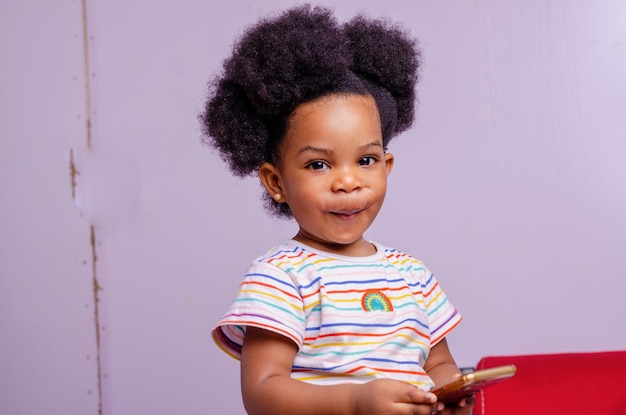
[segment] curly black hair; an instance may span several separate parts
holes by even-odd
[[[415,87],[418,80],[421,55],[416,41],[399,26],[383,19],[373,20],[360,15],[340,26],[330,9],[303,5],[288,10],[275,17],[265,18],[247,29],[235,44],[232,54],[223,64],[223,70],[209,85],[209,97],[200,118],[204,135],[203,142],[218,150],[233,174],[242,177],[253,175],[264,162],[276,163],[279,159],[279,146],[285,134],[290,115],[298,105],[331,94],[352,93],[371,96],[375,99],[381,119],[383,145],[386,149],[390,139],[410,127],[413,121],[416,98]],[[275,216],[292,217],[287,203],[278,203],[264,192],[266,206]]]

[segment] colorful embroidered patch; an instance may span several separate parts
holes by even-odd
[[[386,312],[393,311],[393,307],[390,300],[381,292],[377,290],[371,290],[366,292],[363,296],[361,301],[362,307],[365,311],[381,311]]]

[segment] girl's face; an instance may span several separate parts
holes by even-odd
[[[350,95],[332,95],[299,105],[292,115],[280,150],[281,160],[278,166],[265,163],[259,170],[260,178],[272,197],[281,196],[279,201],[288,204],[300,229],[295,239],[316,248],[345,255],[364,256],[374,253],[374,247],[363,238],[364,233],[374,220],[382,205],[386,191],[386,182],[393,165],[393,155],[384,152],[383,147],[379,114],[374,100],[371,96]]]

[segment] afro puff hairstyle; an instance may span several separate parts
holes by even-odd
[[[240,177],[253,175],[264,162],[275,163],[279,160],[279,146],[285,134],[290,115],[298,105],[327,95],[351,93],[371,96],[375,99],[381,119],[383,144],[385,148],[393,137],[410,127],[413,121],[416,97],[415,88],[421,56],[416,41],[400,28],[385,20],[373,20],[360,15],[340,26],[329,9],[304,5],[290,9],[275,17],[263,19],[247,29],[234,45],[232,55],[224,61],[222,71],[209,85],[209,96],[200,118],[204,135],[203,142],[216,149],[233,174]],[[265,202],[269,212],[280,217],[292,217],[287,203],[278,203],[264,192]]]

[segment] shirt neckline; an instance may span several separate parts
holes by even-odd
[[[367,241],[375,247],[376,251],[374,254],[366,256],[352,256],[342,255],[318,249],[301,242],[293,239],[285,240],[285,243],[291,244],[316,254],[317,255],[327,258],[331,258],[341,260],[348,262],[362,263],[380,261],[384,256],[384,247],[375,241]]]

